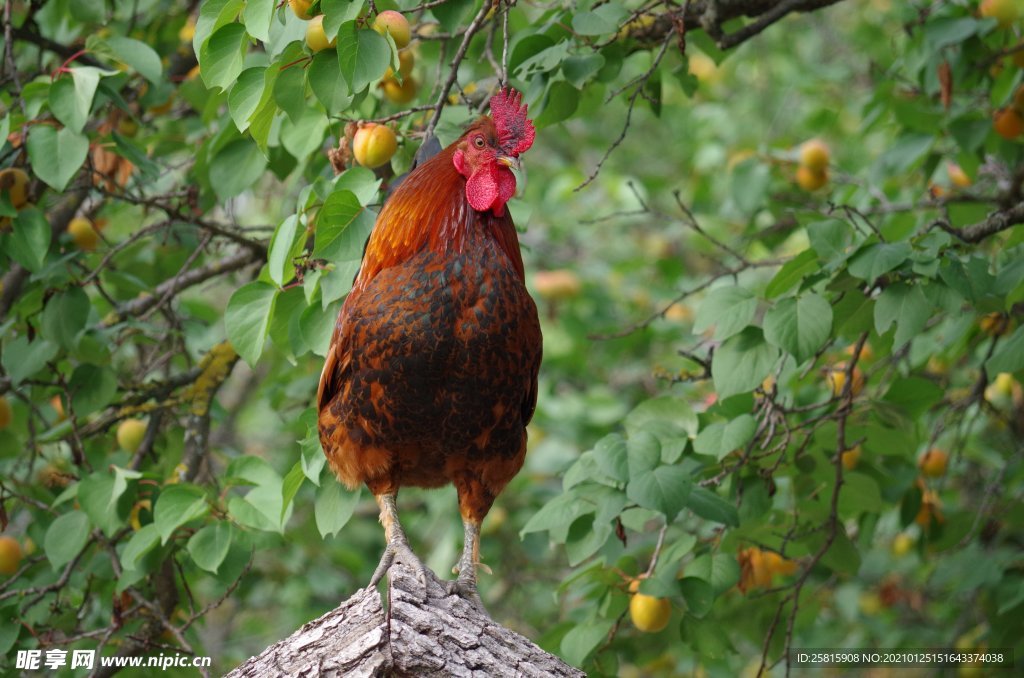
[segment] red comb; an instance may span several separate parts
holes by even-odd
[[[522,94],[511,88],[506,88],[501,90],[491,98],[490,103],[491,116],[495,124],[499,137],[499,142],[503,150],[510,155],[515,157],[529,149],[532,145],[535,137],[535,130],[531,120],[527,118],[527,106],[522,103]]]

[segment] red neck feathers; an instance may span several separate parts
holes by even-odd
[[[410,173],[385,203],[369,239],[355,286],[360,288],[382,270],[401,263],[427,248],[438,253],[463,251],[472,229],[476,229],[493,238],[509,259],[522,279],[525,275],[518,239],[511,217],[505,209],[499,217],[490,211],[481,212],[472,208],[467,200],[466,178],[457,171],[453,159],[458,141]]]
[[[510,168],[519,166],[519,155],[529,149],[534,141],[535,131],[520,93],[507,88],[494,95],[490,102],[491,115],[480,118],[457,141],[409,174],[384,205],[369,240],[355,287],[359,289],[383,269],[400,264],[427,248],[437,253],[462,252],[471,240],[490,238],[501,248],[522,279],[524,272],[517,234],[504,204],[515,194],[516,180]]]

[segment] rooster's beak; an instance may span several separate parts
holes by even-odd
[[[501,165],[517,170],[521,170],[521,163],[518,157],[514,157],[505,155],[501,155],[496,158],[496,162]]]

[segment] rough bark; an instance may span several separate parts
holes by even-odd
[[[396,562],[391,570],[388,591],[391,606],[386,611],[376,589],[361,589],[337,608],[303,626],[290,636],[276,643],[232,671],[228,676],[235,678],[265,678],[281,676],[335,676],[358,677],[395,676],[537,676],[586,676],[583,672],[542,650],[526,638],[495,623],[486,613],[454,594],[448,594],[440,581],[431,575],[425,592],[414,570],[402,562]]]

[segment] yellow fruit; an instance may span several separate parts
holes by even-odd
[[[18,168],[8,168],[0,171],[0,191],[6,192],[11,203],[15,209],[20,209],[28,203],[28,196],[27,192],[29,181],[29,177],[27,173]]]
[[[533,277],[534,286],[539,296],[545,299],[553,301],[571,299],[580,295],[582,285],[577,273],[567,269],[557,269],[548,271],[537,271]]]
[[[841,460],[842,465],[846,470],[851,471],[855,469],[862,454],[862,449],[860,445],[858,445],[853,448],[847,450],[842,453]]]
[[[194,16],[189,16],[184,24],[179,31],[178,35],[180,42],[191,42],[194,38],[196,26],[196,22]]]
[[[54,395],[50,401],[51,406],[57,414],[57,422],[64,420],[66,416],[63,405],[63,401],[59,395]]]
[[[631,597],[629,607],[631,621],[638,630],[647,633],[656,633],[664,629],[668,624],[671,614],[671,605],[668,600],[639,593],[634,593]]]
[[[91,251],[96,248],[100,240],[98,232],[92,221],[84,217],[74,217],[68,225],[68,232],[78,248],[84,251]]]
[[[397,150],[397,139],[394,132],[387,126],[374,123],[368,123],[360,126],[353,138],[352,148],[355,159],[359,164],[369,168],[376,168],[388,163]]]
[[[317,53],[325,49],[335,47],[336,40],[328,41],[323,26],[324,15],[317,15],[310,20],[306,26],[305,39],[307,45],[313,53]]]
[[[993,312],[987,314],[979,321],[979,325],[982,331],[990,336],[1001,336],[1006,334],[1010,328],[1010,319],[1007,314],[999,312]]]
[[[415,57],[411,49],[404,49],[399,51],[399,74],[404,78],[411,75],[415,62]],[[384,79],[392,78],[394,74],[393,69],[389,66],[384,75]]]
[[[6,428],[10,423],[12,419],[12,412],[10,404],[6,397],[0,395],[0,430]]]
[[[985,389],[985,397],[987,401],[994,403],[1004,404],[1024,402],[1024,390],[1021,386],[1010,373],[1000,373],[995,378]]]
[[[970,178],[959,165],[951,162],[947,163],[947,172],[951,182],[954,185],[961,188],[968,188],[972,183]]]
[[[828,167],[830,160],[830,152],[828,147],[824,142],[819,139],[812,139],[801,145],[800,152],[800,164],[810,170],[817,172],[823,172]]]
[[[915,522],[922,527],[929,528],[933,521],[940,524],[944,522],[945,520],[941,513],[941,502],[937,495],[932,491],[926,490],[923,494],[920,508],[915,518]]]
[[[847,366],[845,362],[840,362],[828,370],[826,377],[829,386],[832,392],[833,396],[838,397],[842,394],[846,384],[847,376],[846,372]],[[864,385],[864,377],[862,372],[859,367],[855,366],[852,372],[852,383],[850,387],[851,395],[855,397],[862,392]]]
[[[769,577],[776,575],[790,576],[796,572],[797,564],[793,561],[784,558],[778,553],[771,551],[761,551],[762,564]]]
[[[137,419],[128,419],[121,422],[117,428],[116,437],[117,442],[120,448],[127,453],[132,454],[137,451],[142,442],[148,425],[143,420]]]
[[[808,192],[813,192],[825,186],[828,182],[828,174],[827,169],[815,170],[801,164],[797,169],[795,178],[797,183],[800,188]]]
[[[1024,119],[1013,107],[1005,107],[996,112],[993,119],[993,125],[995,130],[999,135],[1008,140],[1016,139],[1024,130]]]
[[[866,592],[861,594],[858,601],[858,605],[862,613],[867,616],[874,616],[881,612],[884,606],[879,595],[873,592]]]
[[[141,511],[145,510],[151,513],[152,511],[152,505],[151,500],[147,499],[135,503],[130,512],[130,524],[133,530],[137,532],[143,528],[139,517]]]
[[[866,342],[862,345],[858,360],[866,361],[870,361],[874,359],[874,352],[870,344]],[[845,354],[852,357],[857,344],[850,344],[844,350]]]
[[[312,0],[288,0],[288,3],[295,15],[299,18],[305,20],[311,19],[310,12],[310,8],[312,4]]]
[[[920,458],[918,462],[919,467],[923,475],[927,477],[937,478],[945,475],[948,465],[948,454],[943,450],[936,448],[932,448],[924,453]]]
[[[22,550],[20,544],[13,538],[3,534],[0,538],[0,574],[9,575],[14,574],[19,568],[22,557]]]
[[[379,13],[372,24],[372,28],[380,34],[390,33],[397,47],[401,49],[407,46],[411,39],[411,28],[407,19],[399,12],[392,10],[387,10]]]
[[[393,103],[398,104],[404,104],[408,103],[414,99],[418,90],[418,83],[414,77],[406,76],[400,84],[395,78],[384,78],[380,85],[387,99]]]
[[[1020,16],[1020,8],[1017,0],[982,0],[979,6],[979,13],[982,18],[993,18],[997,20],[1000,27],[1005,29],[1011,26]]]
[[[698,80],[712,85],[721,81],[721,74],[717,65],[710,57],[705,54],[697,52],[688,55],[688,65],[690,74],[698,78]]]
[[[694,315],[692,309],[687,305],[679,303],[673,303],[664,313],[664,318],[677,322],[689,322],[693,320]]]
[[[913,548],[914,539],[909,535],[905,533],[899,533],[894,539],[891,548],[894,556],[901,557],[907,554]]]

